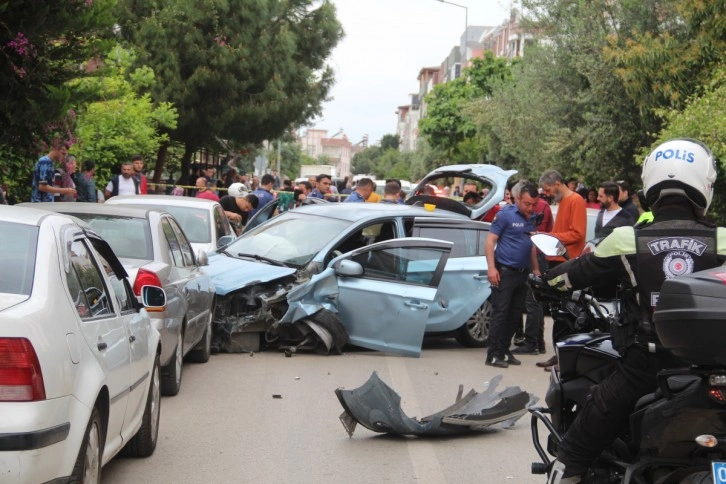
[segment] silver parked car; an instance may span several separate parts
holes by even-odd
[[[145,310],[135,297],[125,270],[107,243],[82,222],[67,216],[31,208],[0,206],[0,480],[4,483],[71,482],[100,483],[100,468],[124,448],[128,456],[149,456],[154,452],[158,438],[160,399],[159,363],[160,337],[146,311],[163,311],[165,302],[163,289],[147,286],[140,291]]]
[[[124,195],[111,198],[105,202],[110,205],[118,204],[140,206],[162,210],[172,214],[184,231],[196,253],[200,250],[208,252],[216,249],[220,246],[218,242],[220,238],[227,236],[234,236],[235,233],[224,211],[218,202],[201,198],[161,195]]]
[[[186,354],[189,361],[204,363],[210,358],[212,331],[211,327],[215,301],[215,291],[209,277],[199,269],[208,262],[206,253],[201,250],[195,255],[192,247],[178,223],[170,214],[149,208],[80,203],[31,204],[36,207],[72,215],[83,220],[107,241],[126,268],[133,285],[134,293],[138,296],[143,285],[147,284],[160,285],[166,292],[168,301],[166,311],[152,314],[152,321],[161,334],[162,347],[161,358],[161,389],[163,395],[176,395],[181,387],[183,358]]]

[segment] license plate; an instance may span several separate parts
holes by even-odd
[[[712,476],[714,484],[726,484],[726,462],[711,462],[712,470]]]

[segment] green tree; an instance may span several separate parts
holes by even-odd
[[[486,149],[486,138],[475,139],[480,135],[476,125],[465,108],[474,100],[483,98],[491,95],[496,85],[510,78],[511,74],[511,65],[506,59],[496,58],[488,51],[483,58],[472,59],[472,65],[465,69],[462,76],[452,81],[436,85],[426,98],[427,106],[426,115],[419,123],[420,132],[432,147],[439,148],[446,152],[451,161],[474,163],[483,161]]]
[[[650,115],[656,110],[663,107],[683,108],[686,102],[699,87],[709,82],[718,66],[723,61],[726,50],[726,0],[650,0],[646,2],[631,1],[623,3],[622,8],[637,12],[644,21],[638,24],[631,23],[631,30],[614,30],[608,38],[608,43],[605,49],[606,57],[617,64],[616,73],[622,80],[628,94],[643,112]]]
[[[96,164],[96,178],[101,182],[110,178],[111,173],[122,161],[129,161],[133,155],[139,154],[148,159],[154,156],[162,144],[169,141],[168,135],[160,132],[160,128],[173,129],[176,125],[177,113],[169,103],[160,103],[154,106],[148,93],[140,95],[136,94],[154,84],[155,78],[153,71],[147,67],[135,69],[131,67],[135,59],[134,53],[117,46],[104,58],[104,76],[78,80],[76,89],[80,92],[95,92],[99,99],[79,109],[76,130],[78,142],[70,151],[81,160],[93,160]]]
[[[380,144],[382,149],[386,150],[387,149],[398,149],[401,141],[399,136],[394,134],[387,134],[382,137]]]
[[[72,91],[66,82],[85,74],[79,67],[108,49],[106,41],[112,34],[113,17],[111,11],[116,0],[0,0],[0,127],[0,144],[5,144],[25,156],[35,155],[48,147],[41,144],[58,133],[54,131],[52,124],[67,115],[72,102]]]
[[[256,142],[275,138],[292,126],[301,125],[321,112],[321,103],[326,100],[333,82],[333,72],[326,64],[326,60],[342,35],[342,29],[335,16],[335,7],[330,1],[296,0],[260,0],[240,3],[223,0],[179,0],[174,2],[119,0],[119,12],[122,35],[140,49],[140,63],[152,66],[159,79],[152,89],[154,100],[172,102],[179,111],[178,127],[171,133],[172,139],[182,142],[187,146],[182,169],[185,173],[191,162],[192,153],[202,146],[214,144],[217,137],[240,143]]]

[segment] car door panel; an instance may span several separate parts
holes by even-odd
[[[482,242],[487,231],[483,223],[467,221],[419,219],[414,220],[413,235],[448,240],[454,243],[441,280],[435,303],[431,308],[427,333],[442,333],[454,331],[463,325],[488,298],[492,292],[487,276],[487,263]]]
[[[365,272],[359,277],[336,275],[338,289],[337,306],[341,321],[348,332],[351,343],[367,348],[410,356],[420,355],[422,341],[428,318],[452,243],[430,239],[410,238],[381,242],[346,254],[333,261],[333,267],[338,260],[348,259],[360,263]]]

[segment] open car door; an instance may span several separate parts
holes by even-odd
[[[358,249],[341,256],[332,262],[332,267],[335,271],[338,289],[337,306],[340,320],[348,333],[350,343],[362,347],[410,356],[419,356],[429,313],[436,296],[437,289],[453,244],[447,241],[419,238],[390,240]]]

